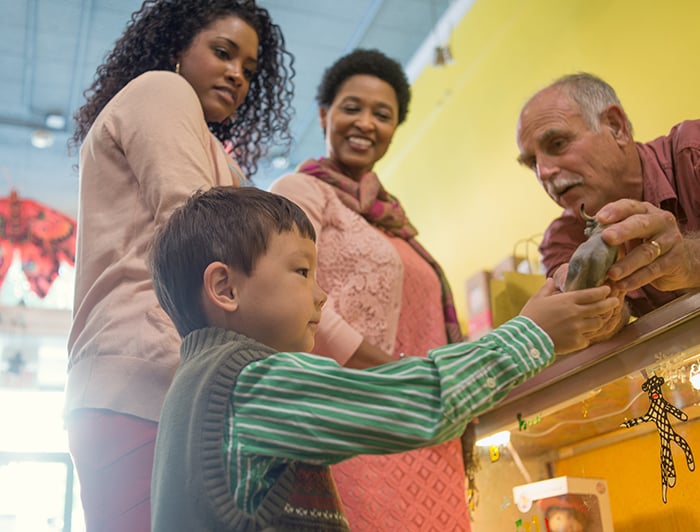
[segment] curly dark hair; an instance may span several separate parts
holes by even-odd
[[[233,144],[233,156],[248,175],[256,173],[258,160],[267,154],[269,145],[274,143],[288,149],[291,144],[290,123],[292,116],[291,102],[293,95],[294,60],[292,54],[287,51],[281,29],[273,23],[267,10],[256,5],[254,0],[146,0],[138,11],[133,13],[124,32],[104,61],[97,69],[94,82],[84,93],[87,101],[75,114],[76,128],[69,144],[74,147],[81,143],[98,115],[105,106],[128,82],[147,71],[156,70],[174,70],[174,58],[189,47],[198,33],[219,18],[233,15],[242,19],[256,31],[259,41],[258,69],[251,80],[248,95],[239,108],[235,119],[224,123],[208,123],[212,133],[222,141],[230,140]]]
[[[392,86],[396,94],[398,105],[398,124],[402,123],[406,118],[411,95],[410,86],[404,71],[400,64],[376,49],[356,49],[338,60],[326,70],[317,89],[316,100],[322,108],[329,108],[334,100],[341,85],[351,76],[365,74],[375,76]]]

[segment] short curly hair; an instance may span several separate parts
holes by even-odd
[[[189,47],[197,34],[221,17],[234,16],[241,18],[256,31],[259,41],[258,69],[251,81],[249,92],[239,108],[235,119],[224,123],[209,123],[210,130],[222,141],[230,140],[233,144],[233,154],[242,169],[250,175],[255,173],[259,159],[268,153],[268,146],[273,143],[288,149],[291,144],[290,124],[292,116],[294,58],[286,49],[281,29],[273,23],[267,10],[256,5],[254,0],[146,0],[138,11],[133,13],[124,32],[104,61],[97,69],[94,82],[84,93],[87,101],[75,114],[76,127],[70,143],[75,147],[82,142],[98,115],[109,101],[131,80],[150,70],[174,70],[174,58]]]
[[[349,78],[355,75],[365,74],[375,76],[392,86],[395,92],[398,103],[398,125],[406,119],[411,96],[409,82],[403,69],[399,63],[376,49],[356,49],[338,60],[326,70],[317,89],[316,102],[323,108],[330,108],[342,84]]]

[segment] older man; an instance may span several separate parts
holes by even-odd
[[[602,224],[610,224],[601,235],[607,244],[620,246],[623,256],[607,272],[620,297],[626,296],[631,312],[639,316],[677,297],[686,290],[700,287],[700,120],[685,121],[673,127],[668,135],[645,144],[634,142],[631,124],[612,86],[590,74],[582,73],[563,77],[533,95],[522,109],[517,129],[520,163],[532,169],[549,195],[564,211],[547,229],[540,248],[548,274],[558,279],[565,277],[568,262],[575,248],[584,240],[584,223],[579,211],[581,205]],[[611,336],[627,321],[626,311],[620,311],[610,319],[610,327],[598,340]]]

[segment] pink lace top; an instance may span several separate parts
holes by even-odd
[[[315,353],[331,356],[343,365],[353,354],[364,338],[388,352],[393,352],[400,313],[404,266],[396,250],[382,233],[366,222],[361,216],[344,206],[336,196],[333,187],[305,174],[289,174],[274,182],[269,190],[287,197],[299,205],[311,219],[317,233],[318,267],[317,277],[320,285],[329,295],[316,339]]]
[[[439,280],[435,272],[425,260],[404,240],[399,237],[386,237],[398,252],[404,268],[403,285],[400,312],[394,349],[394,354],[403,353],[407,356],[424,356],[428,350],[447,343],[441,300],[441,289]]]
[[[427,350],[446,343],[439,279],[432,268],[402,239],[388,236],[368,223],[359,215],[342,204],[331,186],[305,174],[288,174],[272,184],[271,191],[285,196],[297,203],[309,216],[317,232],[318,264],[318,282],[330,294],[316,339],[315,353],[334,357],[341,365],[354,353],[363,338],[394,355],[425,356]],[[331,467],[352,531],[470,530],[465,497],[465,483],[460,441],[456,439],[441,445],[401,454],[378,456],[361,455]]]

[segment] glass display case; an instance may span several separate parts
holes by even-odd
[[[630,324],[612,339],[559,359],[532,379],[516,388],[495,408],[481,416],[476,426],[479,439],[497,436],[505,438],[479,448],[480,468],[476,477],[476,493],[472,500],[474,532],[513,531],[546,532],[549,523],[520,510],[513,494],[515,487],[563,476],[605,480],[615,531],[677,531],[700,530],[700,472],[696,472],[692,451],[700,452],[700,292],[686,295]],[[594,532],[592,525],[577,530]]]

